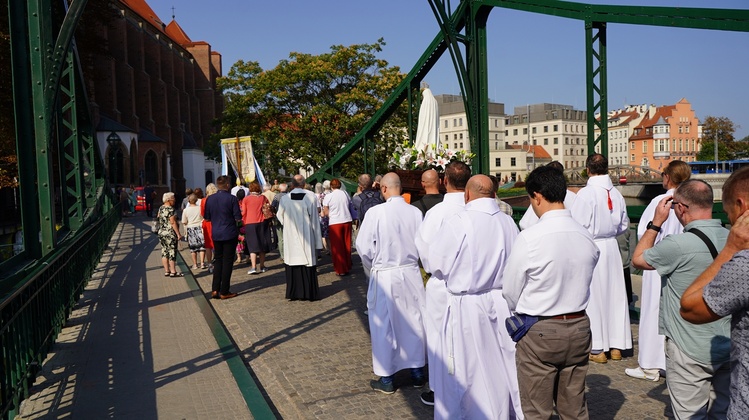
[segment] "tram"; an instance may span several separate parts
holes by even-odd
[[[749,159],[741,159],[739,160],[733,160],[717,161],[717,171],[716,169],[716,161],[705,161],[687,162],[690,167],[693,174],[705,174],[726,173],[730,173],[744,166],[749,166]]]

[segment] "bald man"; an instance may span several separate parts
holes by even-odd
[[[426,382],[423,370],[426,357],[426,349],[422,310],[424,306],[425,291],[418,263],[418,255],[414,240],[423,217],[418,209],[406,203],[401,196],[401,181],[396,173],[388,173],[381,180],[381,193],[387,202],[370,208],[360,227],[356,242],[356,248],[365,270],[369,272],[369,285],[367,296],[368,317],[372,347],[373,371],[381,379],[369,381],[372,389],[388,394],[394,393],[393,375],[399,371],[410,367],[413,386],[421,388]]]
[[[439,186],[440,182],[439,175],[436,170],[430,169],[423,172],[421,179],[421,184],[425,191],[425,195],[421,197],[421,199],[411,204],[418,208],[422,213],[422,215],[426,215],[427,211],[436,205],[443,201],[443,195],[439,191]]]
[[[515,363],[515,346],[504,327],[504,320],[511,315],[502,294],[502,272],[512,243],[519,232],[511,217],[501,212],[494,198],[493,183],[486,175],[474,175],[467,183],[465,193],[465,209],[446,220],[434,242],[422,257],[435,277],[443,279],[448,293],[448,309],[445,314],[438,345],[443,356],[438,368],[444,370],[443,378],[444,386],[434,387],[435,419],[472,418],[504,419],[522,416]]]

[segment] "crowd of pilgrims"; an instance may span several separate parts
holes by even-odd
[[[688,252],[669,257],[670,241],[694,223],[714,223],[698,217],[700,197],[712,203],[712,188],[689,180],[691,172],[685,163],[673,160],[663,172],[664,193],[653,199],[644,212],[636,233],[640,242],[632,255],[629,248],[630,223],[624,199],[611,181],[605,156],[593,153],[586,162],[589,177],[586,185],[574,192],[567,188],[562,167],[557,161],[535,169],[525,181],[530,203],[518,226],[510,216],[513,209],[496,197],[497,178],[471,174],[470,166],[454,160],[446,168],[442,180],[435,170],[424,171],[421,181],[425,194],[413,203],[395,172],[373,179],[365,173],[359,177],[357,192],[352,198],[337,179],[317,184],[313,192],[299,174],[288,183],[229,187],[229,178],[221,177],[204,191],[190,188],[178,210],[172,193],[165,194],[157,216],[165,276],[182,275],[174,270],[176,242],[185,237],[191,253],[193,270],[208,269],[214,274],[212,298],[227,299],[237,296],[229,290],[232,267],[235,262],[249,262],[251,275],[265,273],[265,253],[277,248],[284,264],[289,300],[319,300],[317,266],[322,254],[330,254],[336,276],[348,276],[352,269],[351,250],[354,242],[368,281],[367,310],[371,339],[373,372],[380,378],[369,381],[373,390],[391,395],[398,387],[394,374],[408,369],[413,387],[429,387],[421,395],[422,403],[434,406],[434,418],[502,419],[507,418],[589,418],[584,389],[588,364],[620,360],[633,346],[629,314],[632,301],[630,262],[644,270],[640,306],[638,368],[625,370],[631,378],[656,381],[665,375],[675,418],[737,418],[730,392],[730,316],[713,316],[707,330],[693,330],[702,343],[682,339],[690,334],[693,325],[679,317],[679,298],[713,258],[697,263]],[[712,354],[702,361],[690,348],[712,344]],[[722,228],[710,237],[720,251],[729,234]],[[661,290],[677,288],[672,300],[664,305]],[[687,277],[678,270],[700,270]]]

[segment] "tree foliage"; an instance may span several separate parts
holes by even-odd
[[[723,117],[707,116],[703,122],[702,137],[702,147],[700,151],[697,155],[697,160],[702,161],[713,161],[715,158],[715,144],[716,140],[718,144],[718,160],[729,160],[749,157],[749,142],[737,141],[734,136],[736,129],[740,127],[727,117]]]
[[[233,65],[226,77],[219,79],[218,85],[225,95],[225,109],[222,118],[221,136],[251,135],[265,140],[266,171],[273,174],[282,168],[287,173],[296,173],[301,166],[316,170],[333,157],[367,122],[404,77],[397,66],[389,67],[387,61],[375,57],[386,43],[380,38],[376,43],[345,46],[332,46],[330,52],[318,55],[293,52],[272,70],[263,70],[257,62],[239,61]],[[390,121],[390,125],[383,128],[375,139],[378,145],[379,162],[386,166],[387,159],[384,155],[392,151],[404,139],[405,105]],[[341,168],[345,176],[353,176],[363,169],[361,154],[355,154]]]

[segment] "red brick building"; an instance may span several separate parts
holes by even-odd
[[[164,191],[169,190],[181,193],[188,186],[205,186],[206,173],[203,146],[217,129],[212,123],[223,111],[222,95],[216,89],[216,79],[221,76],[222,66],[220,54],[212,50],[209,43],[201,41],[193,42],[175,20],[166,25],[153,11],[145,0],[110,0],[110,6],[116,10],[116,16],[112,21],[96,25],[97,38],[101,39],[105,51],[89,55],[89,67],[84,69],[88,93],[97,130],[98,143],[111,181],[117,184],[143,185],[148,182]]]

